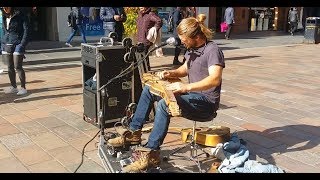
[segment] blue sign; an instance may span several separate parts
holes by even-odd
[[[168,27],[169,17],[169,12],[167,11],[159,11],[158,14],[159,17],[161,18],[163,23],[162,28],[162,32],[167,33],[168,33],[169,30],[168,29],[169,25]]]
[[[83,22],[83,26],[85,33],[86,36],[102,36],[104,35],[105,31],[103,28],[103,22],[100,18],[100,7],[81,7],[81,11],[84,17]]]

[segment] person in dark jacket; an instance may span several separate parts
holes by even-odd
[[[83,42],[83,43],[87,43],[86,36],[85,38],[85,33],[83,27],[83,20],[84,16],[82,14],[80,10],[82,8],[78,7],[72,7],[71,10],[70,14],[68,16],[68,26],[71,27],[72,27],[73,31],[68,38],[65,44],[70,47],[72,47],[72,45],[70,43],[71,41],[78,31],[80,31],[82,36]]]
[[[123,24],[126,20],[127,19],[126,14],[123,7],[101,7],[100,10],[100,18],[103,22],[103,27],[105,31],[105,36],[108,36],[110,32],[116,32],[117,34],[117,41],[120,42],[122,41],[122,37],[124,32],[124,26]]]
[[[7,89],[5,89],[5,93],[17,93],[17,95],[23,95],[27,93],[26,86],[26,79],[25,72],[22,66],[23,62],[26,45],[28,44],[30,35],[29,23],[28,18],[24,15],[17,9],[14,7],[4,7],[0,10],[2,10],[2,15],[3,21],[2,26],[3,35],[1,39],[1,44],[2,56],[3,60],[8,66],[8,75],[10,80],[11,86]],[[21,88],[18,90],[16,82],[16,71],[17,71],[21,84]]]
[[[173,25],[174,25],[173,29],[174,29],[173,33],[175,37],[179,40],[180,40],[177,34],[177,33],[176,29],[179,24],[182,20],[183,19],[188,17],[187,11],[186,7],[177,7],[173,14]],[[185,58],[181,63],[178,59],[180,54],[183,48],[185,50],[184,46],[182,44],[180,47],[176,46],[175,49],[175,53],[173,63],[173,65],[181,65],[185,62]]]
[[[158,32],[161,28],[163,24],[161,18],[151,11],[151,7],[139,7],[139,12],[137,20],[137,39],[138,43],[142,43],[143,44],[145,48],[145,52],[147,53],[149,49],[153,44],[153,43],[148,40],[147,41],[147,36],[148,32],[152,27],[156,27],[156,29]],[[148,70],[152,69],[150,67],[150,65],[149,59],[147,56],[146,60],[147,64],[147,67],[144,68]]]

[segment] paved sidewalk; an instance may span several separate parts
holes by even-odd
[[[220,46],[224,46],[224,53],[226,62],[223,77],[221,104],[217,117],[210,123],[201,123],[198,125],[224,125],[230,127],[232,132],[237,132],[240,137],[246,141],[252,159],[274,164],[288,172],[320,172],[320,86],[319,69],[320,63],[319,44],[301,44],[302,36],[284,36],[272,37],[259,38],[257,44],[264,42],[266,47],[254,46],[245,39],[231,40],[216,39]],[[43,50],[29,50],[25,67],[26,71],[28,95],[23,97],[19,97],[15,95],[5,95],[2,89],[10,85],[6,73],[0,74],[0,172],[73,172],[81,162],[81,152],[84,145],[98,132],[98,128],[82,120],[82,73],[79,47],[73,48],[59,48]],[[96,144],[98,137],[93,142],[89,143],[85,151],[84,162],[77,172],[103,173],[105,171],[97,154]],[[166,154],[171,150],[181,146],[180,135],[170,130],[163,145],[162,155]],[[173,68],[171,55],[161,58],[151,57],[151,65],[154,70]],[[197,168],[192,163],[175,158],[162,168],[169,171],[173,168],[183,167],[192,171]],[[191,127],[193,123],[183,118],[172,118],[170,126]],[[278,43],[290,38],[296,38],[286,45]]]

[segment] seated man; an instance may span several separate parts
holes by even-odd
[[[177,29],[179,37],[188,50],[185,55],[186,62],[177,69],[159,72],[156,74],[162,79],[177,77],[184,77],[188,75],[189,81],[188,85],[180,82],[176,82],[168,85],[166,89],[172,90],[176,97],[177,102],[181,110],[184,117],[207,118],[213,115],[219,106],[221,86],[223,68],[225,67],[224,56],[217,44],[212,41],[212,32],[202,23],[206,17],[204,14],[199,14],[198,18],[190,17],[182,20]],[[154,101],[158,101],[155,112],[154,125],[147,143],[145,147],[137,148],[136,151],[140,155],[138,160],[124,168],[123,172],[140,172],[159,165],[160,163],[160,148],[168,131],[168,127],[170,122],[170,115],[168,111],[168,107],[164,99],[158,96],[151,94],[148,86],[144,86],[143,90],[140,98],[132,121],[129,125],[129,130],[122,136],[108,140],[108,145],[119,147],[126,145],[140,144],[141,140],[141,130],[149,115]]]

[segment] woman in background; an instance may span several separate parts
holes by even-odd
[[[26,86],[26,79],[25,72],[23,68],[23,62],[25,51],[26,46],[29,41],[30,32],[29,27],[29,22],[27,16],[23,15],[23,13],[14,7],[4,7],[0,10],[2,10],[3,26],[2,30],[3,35],[1,39],[1,44],[2,56],[3,60],[8,66],[8,73],[11,85],[9,88],[5,89],[5,93],[17,93],[17,95],[23,95],[27,93]],[[20,80],[21,86],[20,90],[17,88],[16,79],[16,70]]]

